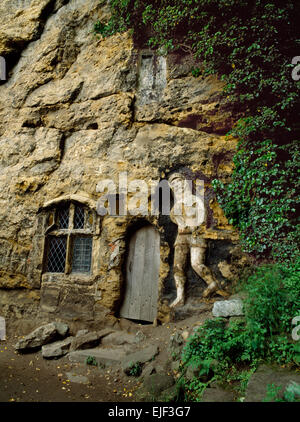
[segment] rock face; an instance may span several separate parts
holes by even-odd
[[[68,331],[68,325],[61,323],[51,323],[42,326],[38,328],[23,338],[19,340],[15,346],[15,349],[22,352],[27,350],[39,348],[44,345],[51,342],[58,337],[65,337]]]
[[[140,178],[146,182],[163,179],[173,170],[188,169],[188,175],[205,180],[209,225],[203,229],[202,235],[209,244],[208,262],[215,274],[225,286],[231,279],[242,255],[236,253],[238,235],[228,223],[212,194],[210,182],[215,177],[228,181],[233,167],[232,159],[237,141],[226,134],[239,117],[222,93],[222,83],[214,76],[194,78],[191,73],[194,62],[190,56],[171,55],[158,58],[151,52],[136,49],[129,33],[115,35],[106,39],[98,39],[92,32],[94,21],[108,19],[109,8],[106,1],[92,0],[29,0],[21,2],[1,0],[0,55],[7,60],[8,76],[0,87],[0,289],[13,292],[17,289],[33,289],[40,298],[39,308],[33,310],[37,317],[101,322],[118,314],[126,283],[124,267],[130,234],[144,223],[152,224],[160,234],[160,258],[157,317],[164,322],[171,318],[168,303],[175,291],[171,267],[176,231],[168,216],[140,215],[99,216],[96,210],[101,194],[96,188],[102,180],[109,179],[118,186],[120,172],[126,172],[129,183]],[[26,313],[26,305],[17,305],[14,293],[5,295],[3,315],[13,319]],[[203,281],[191,273],[191,293],[199,296],[204,287]],[[70,204],[69,225],[62,227],[59,222],[60,210]],[[76,204],[84,208],[83,226],[78,218]],[[60,236],[59,250],[54,251],[54,236]]]

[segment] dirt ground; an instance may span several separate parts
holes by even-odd
[[[20,336],[8,336],[7,341],[0,341],[0,402],[132,402],[137,401],[136,391],[142,383],[141,379],[125,375],[120,367],[113,367],[101,368],[79,363],[71,363],[67,356],[53,360],[44,359],[40,351],[33,353],[21,354],[14,351],[14,346]],[[171,334],[177,331],[187,331],[192,332],[193,327],[203,323],[209,316],[208,311],[202,314],[179,322],[160,325],[156,327],[151,325],[129,324],[126,331],[133,333],[139,330],[145,334],[147,344],[158,344],[160,351],[154,362],[161,368],[166,367],[166,363],[169,358],[167,348]],[[71,381],[69,374],[87,377],[87,382],[83,383]]]
[[[88,365],[69,362],[67,357],[54,360],[47,360],[43,358],[40,352],[25,354],[21,355],[15,352],[12,341],[0,342],[0,402],[91,402],[115,402],[134,401],[134,390],[138,385],[138,381],[134,378],[123,376],[120,370],[102,369]],[[68,378],[67,372],[71,372],[74,375],[81,375],[88,378],[88,383],[83,383],[71,382]]]

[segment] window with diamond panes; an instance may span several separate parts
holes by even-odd
[[[91,267],[92,247],[92,237],[79,237],[75,236],[73,240],[73,249],[72,268],[72,272],[86,273],[90,271]]]
[[[70,208],[69,206],[65,206],[65,207],[59,209],[58,212],[58,218],[59,228],[62,229],[68,229],[69,225],[69,220]]]
[[[55,273],[64,273],[65,269],[66,260],[67,240],[66,236],[57,237],[49,236],[48,240],[49,244],[48,248],[47,271]]]
[[[84,229],[85,217],[85,209],[83,206],[77,205],[75,206],[74,217],[74,229]]]
[[[46,272],[59,273],[90,273],[91,269],[92,251],[92,237],[94,217],[92,211],[79,203],[71,203],[50,211],[48,217],[48,227],[51,230],[47,237],[46,261],[45,268]],[[51,223],[56,213],[56,224],[51,227]]]

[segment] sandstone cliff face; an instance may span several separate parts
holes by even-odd
[[[93,276],[83,280],[69,275],[56,277],[44,274],[45,234],[47,214],[52,207],[44,205],[58,198],[81,201],[94,211],[99,197],[96,187],[100,180],[109,178],[117,182],[120,172],[128,172],[128,179],[159,180],[172,170],[187,167],[196,174],[205,175],[207,187],[211,178],[217,176],[225,180],[230,176],[236,141],[225,135],[237,119],[226,99],[222,97],[222,83],[212,76],[194,78],[191,74],[192,58],[173,55],[158,60],[148,52],[135,49],[129,34],[116,35],[104,40],[96,38],[93,33],[93,22],[108,17],[108,8],[104,0],[99,6],[99,0],[27,0],[22,1],[2,0],[0,7],[1,26],[0,35],[0,55],[7,59],[9,73],[7,81],[0,86],[0,288],[7,290],[0,298],[3,313],[9,316],[8,289],[36,289],[37,296],[41,293],[40,314],[97,321],[116,313],[121,299],[124,280],[123,264],[127,246],[128,228],[138,222],[138,216],[100,218],[94,214],[96,228],[93,234]],[[228,224],[216,201],[210,201],[214,222],[205,235],[209,239],[211,255],[207,258],[219,278],[225,283],[232,278],[236,267],[227,265],[236,261],[235,253],[230,253],[237,240],[237,235]],[[172,295],[172,244],[169,240],[168,225],[161,224],[159,217],[145,218],[161,232],[161,252],[159,317],[163,320],[168,313],[168,308],[163,301],[166,279],[170,285],[166,292]],[[204,284],[199,280],[192,286]]]

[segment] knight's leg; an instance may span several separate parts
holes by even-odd
[[[205,281],[208,286],[203,293],[203,297],[207,297],[218,289],[218,284],[214,278],[212,273],[209,268],[205,264],[205,257],[206,247],[198,246],[191,246],[191,265],[195,272]]]
[[[177,292],[177,296],[175,300],[171,303],[170,307],[174,307],[179,305],[184,305],[185,297],[184,289],[186,280],[185,271],[189,249],[187,245],[175,245],[174,264],[174,276],[176,287]]]

